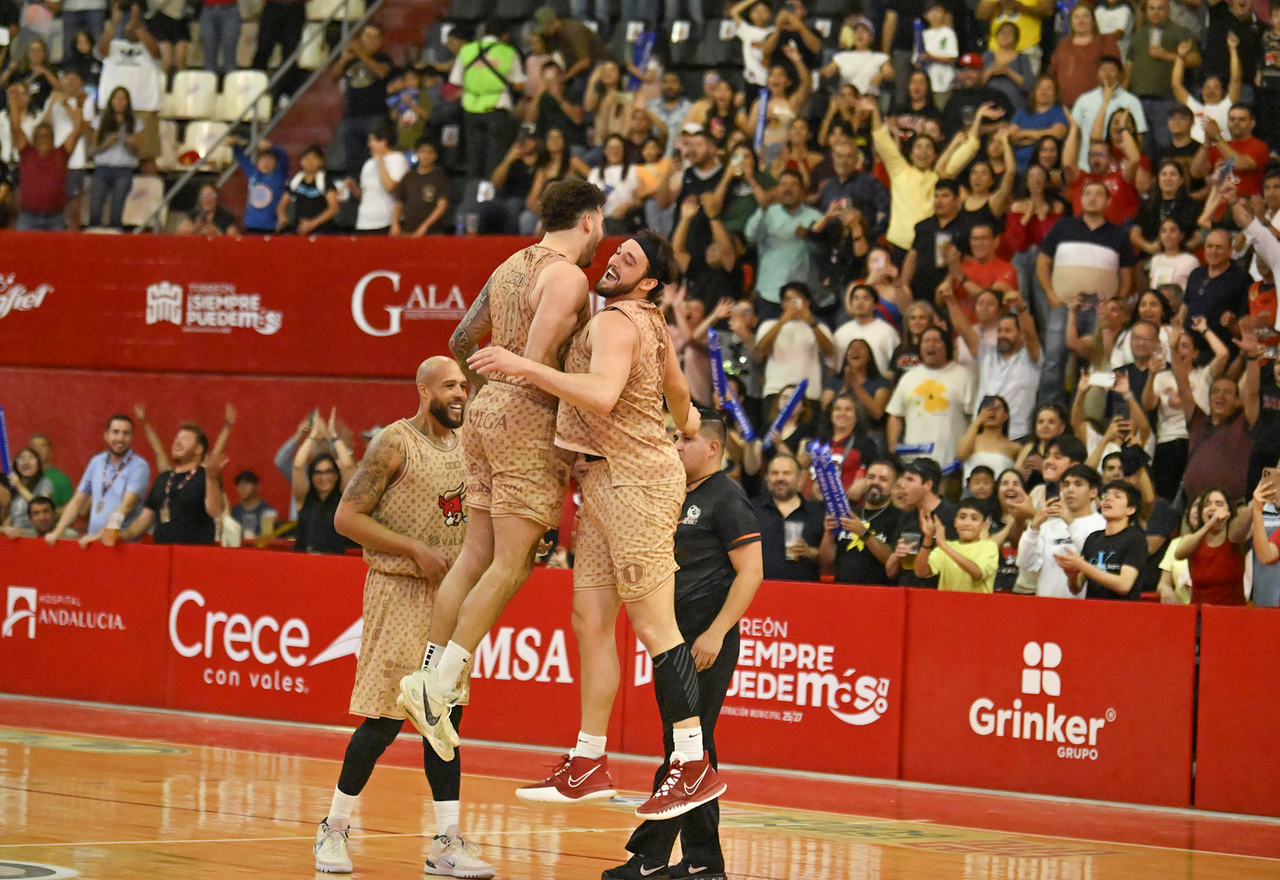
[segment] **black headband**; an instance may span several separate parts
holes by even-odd
[[[652,235],[637,236],[632,239],[640,246],[648,261],[645,277],[656,279],[660,284],[665,283],[665,279],[658,276],[655,271],[655,265],[660,254],[660,241]]]

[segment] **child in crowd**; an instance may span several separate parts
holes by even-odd
[[[919,518],[922,537],[914,564],[914,571],[917,577],[939,576],[938,589],[943,590],[983,593],[994,593],[994,581],[1000,558],[999,549],[993,541],[982,536],[987,523],[987,517],[978,499],[966,498],[957,505],[954,523],[959,541],[947,541],[945,526],[937,516],[920,511]]]
[[[289,160],[284,150],[264,139],[257,146],[256,154],[251,161],[242,141],[236,143],[234,153],[236,161],[247,178],[248,184],[244,217],[244,231],[248,233],[269,234],[275,232],[278,226],[278,205],[287,185]]]
[[[959,56],[959,45],[951,14],[940,0],[932,0],[925,8],[924,18],[927,25],[922,34],[922,46],[918,48],[917,63],[928,73],[936,104],[940,108],[945,105],[956,73],[956,62]]]

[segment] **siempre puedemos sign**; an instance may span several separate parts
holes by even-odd
[[[1189,806],[1195,609],[1108,602],[1083,602],[909,591],[902,777],[918,781],[1181,806]]]
[[[901,708],[903,591],[848,586],[764,582],[739,627],[741,649],[716,730],[718,752],[725,761],[886,777],[897,776]],[[639,641],[634,643],[628,679],[626,750],[652,754],[661,747],[661,728],[652,689],[652,664]],[[794,749],[797,740],[836,744],[821,750]],[[640,728],[632,723],[633,716],[646,719]],[[687,640],[700,635],[685,633]]]
[[[272,336],[282,328],[283,312],[276,310],[268,310],[263,307],[260,294],[238,294],[235,285],[227,283],[190,283],[185,292],[181,285],[165,280],[147,287],[145,319],[147,325],[170,323],[181,328],[185,332],[207,332],[227,334],[234,329],[251,329],[263,335]]]

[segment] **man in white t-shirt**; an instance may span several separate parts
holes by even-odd
[[[1074,579],[1067,576],[1058,563],[1058,554],[1069,545],[1078,553],[1083,550],[1084,542],[1091,534],[1105,528],[1105,519],[1094,509],[1102,479],[1097,471],[1085,464],[1075,464],[1066,470],[1059,485],[1060,496],[1048,500],[1041,505],[1019,540],[1017,565],[1023,572],[1036,573],[1036,596],[1064,598],[1085,598],[1085,590],[1075,587]]]
[[[393,148],[395,133],[390,121],[382,121],[368,136],[370,157],[363,165],[359,181],[360,199],[356,228],[358,234],[387,234],[391,227],[395,203],[394,192],[398,183],[409,170],[408,161],[404,154]]]
[[[862,283],[851,288],[845,296],[845,308],[851,319],[838,327],[835,333],[835,349],[837,359],[843,361],[849,345],[854,339],[863,339],[868,343],[877,367],[883,377],[890,374],[889,368],[893,353],[901,341],[898,333],[893,326],[879,317],[879,295],[873,287]]]
[[[978,397],[999,396],[1005,400],[1009,409],[1008,437],[1017,441],[1031,433],[1033,412],[1040,382],[1042,361],[1040,340],[1028,307],[1015,290],[1005,294],[1004,306],[1009,310],[998,319],[995,344],[983,340],[961,309],[950,309],[957,331],[971,351],[978,352]],[[954,295],[947,291],[939,294],[944,300]]]
[[[767,79],[767,70],[764,59],[763,44],[775,29],[772,23],[773,17],[769,4],[763,0],[741,0],[731,9],[731,16],[736,24],[737,35],[742,44],[744,81],[755,86],[765,86]],[[742,18],[745,11],[747,18]]]
[[[973,380],[971,372],[964,366],[954,362],[951,340],[941,328],[930,327],[922,334],[919,346],[922,365],[903,373],[886,409],[889,416],[886,430],[889,451],[894,452],[902,443],[906,447],[899,455],[905,460],[929,456],[945,469],[956,461],[956,445],[968,426],[968,413],[973,396]]]
[[[78,108],[83,115],[85,130],[97,130],[96,104],[85,90],[83,80],[78,72],[69,68],[59,74],[61,90],[52,97],[46,108],[47,116],[54,129],[55,143],[63,143],[75,126],[69,107]],[[86,156],[86,138],[80,138],[69,158],[66,190],[68,230],[75,231],[80,228],[81,200],[85,190],[87,161]]]
[[[124,86],[128,91],[133,112],[156,112],[160,110],[164,91],[163,71],[159,63],[160,53],[159,44],[147,29],[141,15],[141,5],[131,5],[128,19],[124,21],[121,5],[113,5],[110,21],[105,27],[97,48],[103,59],[101,74],[98,86],[98,110],[105,110],[109,97],[117,86]]]

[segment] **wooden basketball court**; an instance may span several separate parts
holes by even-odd
[[[218,878],[224,880],[314,877],[311,847],[317,823],[328,807],[349,730],[0,696],[0,878]],[[721,770],[730,787],[722,808],[722,832],[729,875],[738,878],[955,878],[963,880],[1134,880],[1175,877],[1196,880],[1280,878],[1280,820],[1115,805],[804,774],[728,768]],[[636,820],[631,812],[651,783],[653,761],[611,758],[613,778],[629,797],[605,806],[537,810],[514,798],[516,784],[542,777],[558,756],[548,751],[463,743],[463,828],[502,877],[595,880],[602,870],[626,860],[623,847]],[[421,739],[403,735],[382,759],[351,820],[355,877],[378,878],[419,877],[435,823],[421,764]]]

